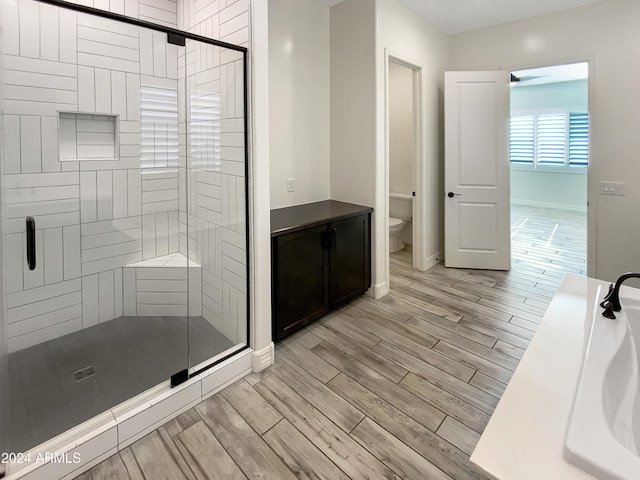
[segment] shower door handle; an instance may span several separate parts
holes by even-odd
[[[36,267],[36,226],[35,221],[33,217],[30,216],[26,218],[26,247],[27,261],[29,270],[34,270]]]

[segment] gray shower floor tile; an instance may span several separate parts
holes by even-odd
[[[169,379],[171,375],[183,369],[200,363],[235,345],[231,341],[202,317],[136,317],[124,316],[47,342],[12,353],[9,357],[10,429],[9,447],[11,452],[23,452]],[[94,366],[95,375],[76,382],[72,373],[89,366]]]

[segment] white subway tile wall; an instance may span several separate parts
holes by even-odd
[[[191,315],[201,315],[234,341],[246,341],[246,241],[242,54],[188,40],[185,48],[167,44],[164,34],[35,2],[7,0],[3,13],[4,38],[3,133],[5,218],[7,314],[10,352],[123,315],[185,314],[188,304]],[[248,47],[249,39],[249,0],[83,0],[76,2]],[[185,278],[171,278],[180,267],[128,267],[136,263],[178,253],[189,256],[196,266],[183,269]],[[25,258],[25,216],[34,216],[37,224],[37,265],[33,272],[27,268]]]

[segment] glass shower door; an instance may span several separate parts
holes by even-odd
[[[179,249],[180,191],[187,193],[179,175],[178,56],[183,47],[169,43],[165,32],[27,0],[3,0],[2,21],[3,30],[2,179],[3,184],[5,261],[4,270],[7,316],[4,320],[9,355],[10,411],[9,451],[23,452],[152,388],[168,388],[170,375],[189,367],[188,311],[189,285],[187,258]]]
[[[247,187],[245,84],[244,52],[187,39],[184,60],[179,63],[185,71],[184,80],[186,124],[184,130],[186,141],[185,175],[187,182],[186,225],[182,227],[186,243],[184,247],[190,260],[189,311],[190,315],[189,340],[190,365],[195,372],[219,358],[248,345],[248,322]]]

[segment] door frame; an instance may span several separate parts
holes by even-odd
[[[587,270],[586,276],[590,277],[597,278],[596,269],[597,262],[596,261],[596,231],[597,209],[598,190],[597,185],[592,185],[593,181],[593,176],[589,174],[592,167],[593,139],[593,119],[596,115],[595,83],[596,67],[596,59],[595,55],[588,55],[586,56],[556,59],[545,62],[504,64],[501,69],[510,72],[517,70],[532,69],[576,63],[588,63],[588,103],[589,125],[589,161],[585,175],[587,175],[587,252],[586,260]]]
[[[427,263],[425,257],[425,232],[426,220],[424,216],[426,212],[424,188],[425,182],[423,177],[425,173],[423,130],[424,101],[422,84],[423,80],[423,64],[407,57],[400,53],[385,48],[384,57],[385,102],[384,107],[384,190],[385,199],[384,204],[386,271],[386,284],[389,285],[389,255],[388,251],[389,241],[389,171],[390,167],[389,140],[389,63],[393,62],[410,69],[413,74],[413,90],[414,108],[413,112],[414,144],[414,156],[412,164],[413,176],[413,191],[415,195],[413,199],[412,225],[413,249],[413,268],[422,271],[427,270]]]

